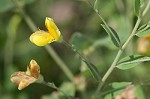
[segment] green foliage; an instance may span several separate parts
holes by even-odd
[[[131,84],[131,82],[114,82],[108,85],[111,86],[113,88],[112,91],[110,89],[110,93],[109,93],[103,98],[106,99],[111,99],[120,94],[123,92],[124,88]]]
[[[145,31],[145,29],[138,32],[137,33],[136,35],[139,37],[145,36],[150,34],[150,28],[147,28]]]
[[[139,99],[146,99],[146,97],[144,95],[142,87],[139,85],[138,84],[135,88],[135,93],[137,97],[138,95]]]
[[[150,61],[150,57],[147,57],[139,55],[130,55],[132,56],[128,56],[122,59],[121,59],[119,63],[116,67],[123,70],[129,69],[134,67],[138,64],[142,62],[149,61]]]
[[[139,28],[136,34],[136,36],[141,37],[146,36],[150,34],[150,21],[148,22],[145,24],[144,24],[140,27]]]
[[[111,89],[110,92],[106,95],[104,99],[111,99],[118,95],[119,95],[124,91],[125,91],[125,88],[130,87],[130,89],[126,90],[127,91],[129,91],[130,94],[125,96],[131,96],[129,97],[135,96],[139,98],[140,99],[146,99],[144,95],[143,91],[140,85],[131,85],[131,83],[129,82],[115,82],[109,85],[113,88],[111,92]],[[131,91],[132,93],[133,94],[130,93]],[[127,93],[129,93],[127,92],[125,92]]]
[[[15,5],[12,1],[13,0],[1,0],[0,7],[0,13],[2,13],[12,9],[12,8],[16,6]],[[37,0],[21,0],[21,5],[24,5],[32,3]]]
[[[91,73],[95,79],[99,82],[101,81],[101,77],[99,72],[97,68],[95,67],[97,66],[95,66],[90,62],[84,59],[83,60],[86,64],[91,72]]]
[[[0,7],[0,13],[7,11],[14,7],[14,5],[12,1],[10,0],[1,0]],[[4,7],[4,5],[5,5],[5,6]]]
[[[101,24],[102,26],[108,34],[110,37],[115,46],[119,47],[120,49],[121,47],[121,42],[118,35],[114,29],[103,24]]]
[[[132,83],[123,81],[137,81],[136,84],[138,84],[140,78],[141,83],[136,86],[135,91],[138,98],[143,99],[150,97],[149,92],[149,87],[145,87],[146,85],[150,85],[150,80],[143,82],[149,74],[150,67],[149,66],[149,62],[144,61],[150,61],[150,57],[146,56],[137,55],[137,38],[129,40],[131,42],[127,44],[125,49],[122,50],[121,48],[124,43],[129,37],[136,23],[136,19],[133,14],[131,10],[133,7],[132,0],[88,0],[89,2],[82,0],[20,0],[1,0],[0,7],[0,50],[1,54],[0,59],[0,98],[5,99],[27,99],[31,98],[35,99],[67,99],[67,97],[74,99],[78,98],[83,99],[90,99],[92,95],[94,95],[99,83],[104,80],[102,76],[104,76],[114,60],[118,50],[120,50],[122,53],[117,59],[116,63],[114,67],[115,69],[108,77],[101,90],[99,94],[105,97],[105,99],[111,99],[123,92],[126,87]],[[63,65],[57,63],[53,57],[48,55],[48,52],[42,47],[38,47],[34,45],[29,42],[29,37],[31,33],[39,27],[40,29],[45,30],[45,26],[43,25],[45,17],[50,17],[54,19],[63,35],[63,39],[70,42],[72,49],[67,48],[61,43],[55,43],[49,44],[55,49],[53,54],[54,56],[55,51],[62,60],[67,66],[72,73],[74,82],[68,80],[65,72],[57,65]],[[26,65],[30,59],[34,59],[38,61],[41,69],[41,73],[44,77],[46,81],[53,82],[55,83],[48,83],[50,87],[46,87],[40,84],[33,84],[21,91],[18,91],[16,86],[10,81],[10,76],[12,73],[26,69]],[[136,34],[139,38],[150,34],[149,22],[145,22],[150,19],[148,15],[143,17],[142,16],[141,27],[136,29]],[[148,0],[134,0],[134,11],[136,16],[140,16],[147,4]],[[21,7],[21,11],[16,5],[13,1],[17,1]],[[72,50],[78,54],[79,54],[80,58],[75,56]],[[141,66],[134,67],[138,64],[144,62],[144,64],[140,64]],[[120,60],[121,55],[126,57]],[[120,69],[123,70],[130,69],[127,71],[120,71]],[[93,8],[86,4],[90,3]],[[82,89],[77,87],[81,85]],[[26,12],[21,14],[20,11]],[[114,82],[116,81],[121,81],[123,82]],[[99,14],[102,18],[97,15]],[[113,28],[109,27],[112,26]],[[131,55],[133,56],[126,56]],[[92,75],[94,78],[93,80]]]

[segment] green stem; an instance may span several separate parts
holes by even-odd
[[[145,15],[148,11],[150,7],[150,0],[149,0],[147,5],[142,14],[142,17],[145,16]]]
[[[123,45],[122,47],[118,52],[112,64],[108,70],[105,74],[102,79],[102,82],[99,83],[96,93],[98,93],[101,89],[103,85],[109,76],[115,68],[119,59],[123,52],[126,47],[130,41],[134,36],[140,24],[142,17],[145,15],[149,8],[150,4],[150,0],[149,0],[149,4],[148,2],[147,6],[143,12],[141,17],[139,16],[133,29],[131,34],[124,44]],[[102,15],[98,14],[100,18],[101,18],[103,22],[105,22],[101,16]]]
[[[40,83],[42,84],[52,88],[57,90],[65,95],[67,99],[71,99],[67,94],[60,89],[53,83],[43,81],[43,82]]]
[[[106,80],[112,72],[114,69],[119,59],[123,52],[123,51],[126,47],[130,41],[134,36],[136,32],[136,30],[137,30],[139,25],[141,21],[141,19],[139,16],[138,19],[131,34],[122,47],[121,50],[119,50],[112,64],[108,70],[105,74],[102,79],[102,81],[99,85],[97,91],[98,93],[100,91],[102,87]]]
[[[113,32],[108,25],[101,15],[97,9],[94,9],[93,5],[88,1],[87,2],[95,12],[102,21],[104,24],[108,29],[111,33],[116,40],[117,38],[116,37]],[[121,47],[120,42],[117,40],[117,42],[119,45],[119,47]]]
[[[64,40],[63,39],[63,44],[71,48],[74,52],[78,54],[81,59],[86,61],[87,59],[81,55],[79,51],[76,49],[69,43]]]
[[[73,83],[74,81],[74,75],[73,74],[67,66],[58,55],[52,47],[47,45],[47,46],[44,47],[52,57],[58,65],[66,75],[70,81],[71,80]],[[14,2],[20,11],[20,13],[24,18],[26,22],[30,29],[34,32],[38,30],[38,29],[32,20],[25,12],[19,4],[18,2],[20,2],[18,0],[14,0]]]
[[[72,73],[68,68],[67,66],[61,59],[57,54],[52,47],[47,45],[46,47],[45,45],[45,47],[48,52],[53,58],[57,63],[59,66],[64,72],[71,81],[74,82],[74,77]]]

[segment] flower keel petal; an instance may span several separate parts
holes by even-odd
[[[54,41],[54,38],[47,32],[40,30],[37,31],[30,36],[30,41],[36,45],[39,46],[43,46]]]

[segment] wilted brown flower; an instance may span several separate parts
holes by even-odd
[[[74,80],[75,80],[75,85],[76,83],[77,90],[81,91],[85,90],[87,82],[86,84],[86,80],[85,77],[79,75],[77,76],[76,76]]]
[[[21,72],[21,71],[13,73],[11,76],[11,80],[14,84],[18,85],[18,89],[21,90],[23,89],[32,83],[36,82],[39,78],[40,74],[40,68],[36,61],[35,60],[31,60],[29,66],[27,67],[27,71],[25,72]]]
[[[123,92],[115,97],[115,99],[140,99],[136,96],[134,88],[136,87],[133,85],[129,85],[131,86],[126,87]]]
[[[140,38],[139,38],[138,42],[138,46],[137,49],[139,53],[145,55],[149,55],[150,53],[150,35],[145,35],[147,36],[144,36]]]

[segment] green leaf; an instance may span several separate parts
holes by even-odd
[[[127,86],[131,84],[131,82],[114,82],[112,83],[111,84],[112,88],[117,88]]]
[[[136,87],[135,85],[135,93],[138,98],[139,99],[146,99],[146,97],[145,97],[142,89],[141,86],[137,85]]]
[[[142,31],[144,30],[142,30],[136,33],[138,34],[135,34],[139,37],[140,37],[150,34],[150,28],[147,28],[149,29]]]
[[[142,30],[149,24],[146,24],[148,23],[144,24],[138,28],[138,30]]]
[[[119,82],[121,83],[117,82],[115,82],[111,84],[111,85],[113,89],[113,93],[110,89],[109,92],[111,92],[107,94],[104,98],[105,99],[114,99],[115,96],[119,95],[126,90],[123,90],[132,83],[130,82]],[[135,86],[131,86],[132,89],[131,89],[134,93],[131,95],[138,97],[138,99],[146,99],[143,93],[143,91],[141,87],[142,86],[137,85]],[[117,90],[114,90],[115,89]]]
[[[95,65],[95,66],[91,62],[88,62],[87,60],[84,59],[82,59],[84,63],[85,62],[88,67],[90,69],[91,73],[93,76],[97,81],[100,81],[101,80],[101,77],[99,72]],[[81,57],[82,58],[82,57]]]
[[[91,72],[94,78],[98,81],[102,80],[101,79],[100,74],[98,70],[92,63],[87,61],[87,59],[83,57],[75,47],[70,44],[67,44],[67,42],[65,42],[66,44],[67,45],[72,48],[72,49],[75,53],[79,55],[83,62],[85,62],[87,66]],[[77,33],[76,35],[80,36],[82,34]],[[79,44],[80,42],[81,44],[81,41],[77,40]],[[73,42],[71,39],[72,43],[73,43]],[[81,38],[81,40],[82,40],[82,39]]]
[[[107,95],[105,95],[104,99],[112,99],[116,96],[120,94],[125,90],[123,89],[132,83],[130,82],[114,82],[109,85],[110,86],[112,87],[112,90],[107,90],[109,91],[105,93],[107,93]]]
[[[94,7],[94,9],[97,13],[99,8],[100,2],[100,0],[95,0]]]
[[[134,0],[134,12],[136,16],[139,16],[140,12],[141,14],[140,7],[140,0]]]
[[[119,47],[120,49],[121,47],[121,42],[118,35],[114,29],[109,26],[107,26],[103,24],[101,24],[102,26],[108,34],[110,37],[115,46]]]
[[[123,70],[129,69],[134,67],[138,64],[142,62],[149,61],[150,61],[150,57],[147,57],[139,55],[130,55],[132,56],[128,56],[122,59],[121,59],[119,63],[116,67]]]

